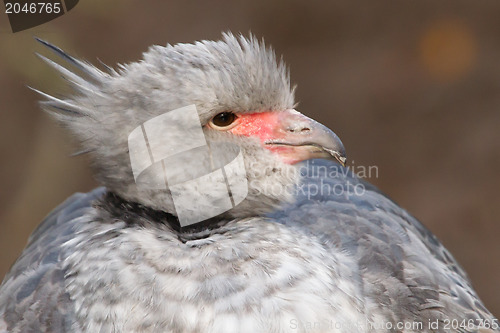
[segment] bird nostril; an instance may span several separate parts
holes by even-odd
[[[311,131],[311,129],[307,127],[291,127],[287,128],[287,131],[291,133],[294,133],[298,132],[302,133],[303,132],[307,132]]]

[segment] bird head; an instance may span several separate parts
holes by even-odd
[[[341,164],[345,164],[345,150],[339,138],[329,129],[295,110],[294,88],[290,86],[289,74],[283,62],[277,60],[274,52],[252,36],[248,38],[224,34],[222,40],[150,47],[141,61],[119,66],[116,70],[108,67],[103,71],[87,63],[70,56],[58,48],[44,41],[38,40],[82,72],[78,74],[43,56],[39,55],[46,62],[60,72],[75,90],[73,95],[60,99],[38,91],[47,99],[40,104],[75,135],[81,144],[82,151],[91,155],[97,179],[111,191],[127,200],[176,215],[179,208],[171,190],[138,186],[138,176],[134,171],[134,165],[153,165],[154,145],[175,150],[196,141],[179,127],[186,126],[184,116],[195,113],[193,133],[202,133],[199,143],[191,146],[190,154],[176,154],[157,163],[156,170],[169,169],[170,176],[166,185],[173,185],[172,179],[195,179],[223,167],[240,156],[242,169],[244,192],[238,202],[232,201],[234,207],[225,213],[237,218],[262,213],[281,203],[292,200],[292,193],[288,189],[300,183],[299,162],[315,158],[331,159]],[[218,186],[207,181],[188,186],[180,181],[175,181],[181,191],[196,193]],[[195,211],[204,209],[198,197],[192,197],[189,203]],[[231,185],[231,170],[223,170],[223,175],[227,186]],[[180,114],[178,118],[168,116],[169,121],[160,121],[165,114]],[[160,182],[164,174],[158,171],[152,182]],[[143,147],[149,154],[130,155]],[[143,139],[155,135],[162,140]],[[139,138],[139,143],[133,146],[134,138]]]

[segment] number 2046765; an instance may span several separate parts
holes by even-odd
[[[18,14],[22,13],[29,14],[59,14],[62,10],[60,2],[53,2],[55,3],[47,2],[38,2],[26,3],[6,2],[5,4],[6,14]]]

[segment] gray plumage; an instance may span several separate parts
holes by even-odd
[[[5,278],[0,290],[0,330],[12,332],[388,332],[491,332],[496,319],[484,307],[471,286],[465,273],[451,255],[423,225],[370,184],[363,181],[335,162],[315,159],[295,165],[285,164],[254,140],[204,130],[208,144],[232,139],[244,152],[249,190],[246,200],[230,211],[201,225],[186,229],[178,228],[171,198],[168,194],[141,190],[135,186],[127,153],[126,134],[149,118],[187,104],[196,104],[203,125],[219,112],[230,110],[239,113],[286,110],[294,107],[293,91],[284,65],[276,62],[274,54],[253,38],[247,39],[226,34],[222,41],[150,48],[142,61],[103,72],[84,62],[74,59],[48,43],[44,43],[85,74],[86,80],[43,56],[43,60],[60,72],[76,90],[76,95],[63,100],[41,93],[47,99],[42,105],[79,138],[83,149],[93,156],[97,178],[106,186],[85,194],[75,194],[52,212],[32,234],[25,250]],[[361,193],[351,192],[355,184],[365,190]],[[282,191],[267,190],[271,184]],[[405,329],[397,327],[398,323],[408,323]],[[455,319],[464,326],[451,326]],[[429,327],[430,323],[438,323],[437,329]]]

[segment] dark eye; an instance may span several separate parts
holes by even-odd
[[[222,112],[213,117],[210,122],[210,125],[214,128],[218,130],[226,130],[232,127],[232,126],[237,118],[237,117],[234,113],[230,112]]]

